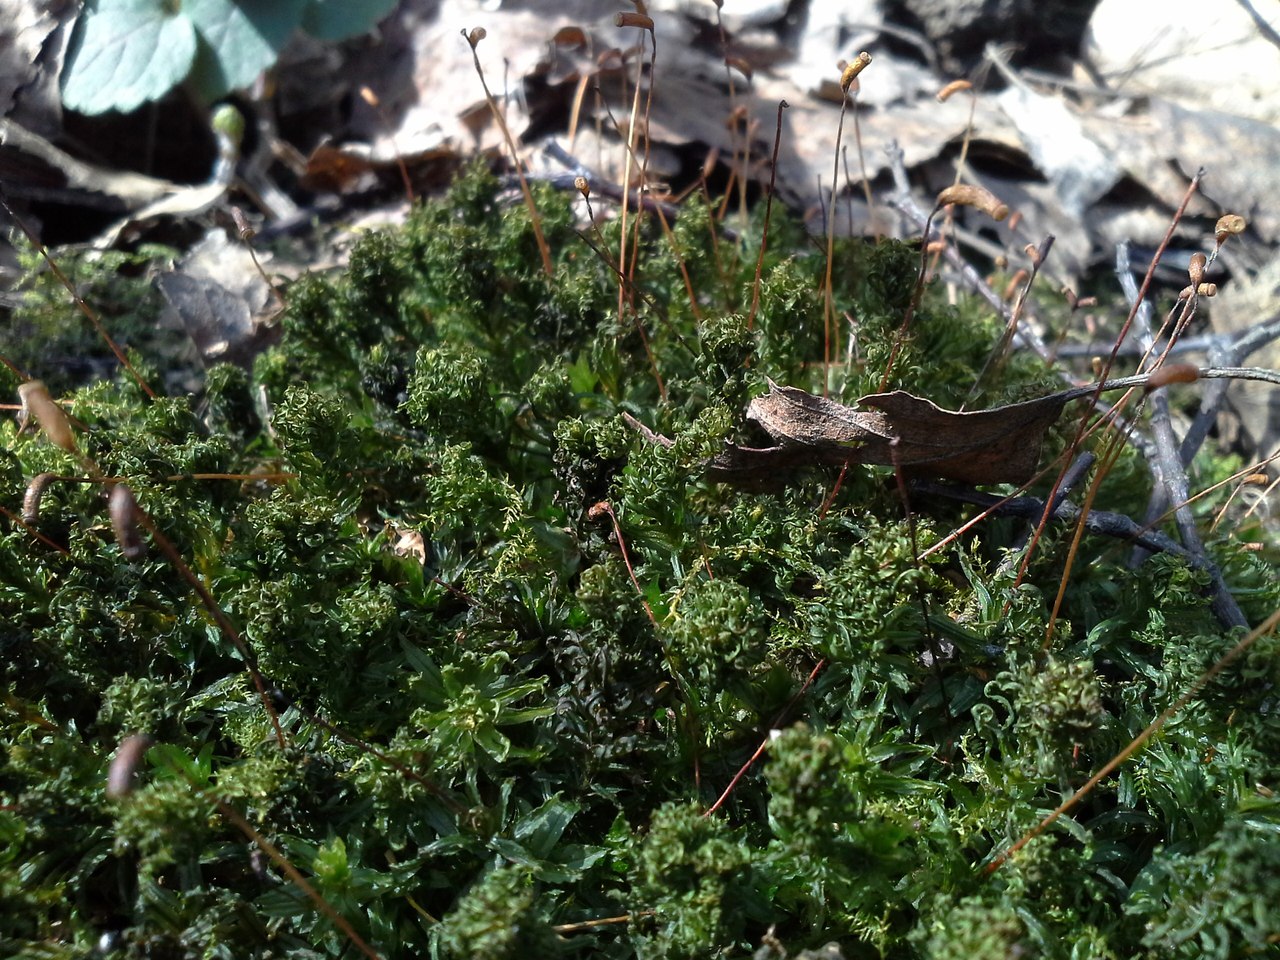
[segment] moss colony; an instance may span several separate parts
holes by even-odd
[[[496,199],[496,181],[474,170],[444,200],[419,207],[402,230],[363,238],[341,278],[306,277],[288,290],[284,339],[245,370],[213,367],[203,396],[148,399],[127,375],[66,393],[80,454],[3,423],[0,500],[15,515],[33,476],[122,478],[252,651],[268,693],[261,696],[237,646],[149,533],[146,558],[130,563],[112,536],[103,483],[53,481],[39,506],[39,540],[14,520],[0,520],[0,642],[5,686],[0,784],[0,953],[26,957],[250,958],[381,957],[780,957],[835,941],[845,957],[1235,957],[1272,949],[1280,923],[1280,725],[1276,721],[1277,642],[1265,637],[1189,703],[1147,748],[997,871],[983,869],[1167,707],[1234,643],[1209,612],[1206,575],[1165,554],[1129,569],[1127,544],[1085,537],[1051,644],[1044,637],[1072,533],[1053,526],[1014,587],[1025,520],[992,519],[921,562],[892,469],[809,469],[757,490],[707,482],[701,467],[726,438],[744,439],[741,412],[766,379],[823,392],[823,260],[792,230],[775,222],[753,325],[746,325],[760,223],[734,242],[693,202],[670,227],[645,223],[629,309],[618,315],[617,223],[580,236],[567,199],[536,194],[556,272],[546,277],[526,212]],[[974,408],[1048,393],[1060,384],[1038,361],[1015,357],[968,397],[1003,322],[926,291],[888,383],[948,406]],[[836,247],[837,399],[875,391],[914,288],[918,256],[913,246],[848,242]],[[1263,561],[1226,540],[1212,547],[1240,604],[1255,623],[1280,604],[1280,589]],[[1126,453],[1103,484],[1098,508],[1140,515],[1148,489],[1144,465]],[[955,530],[973,510],[920,494],[911,497],[919,551]],[[138,732],[153,738],[131,789],[104,790],[117,745]],[[707,811],[774,728],[768,748],[713,814]],[[1049,439],[1046,458],[1063,449],[1078,417],[1070,411]],[[675,442],[652,443],[623,413]]]

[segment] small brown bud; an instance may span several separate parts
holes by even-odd
[[[1190,279],[1193,285],[1198,285],[1203,281],[1205,271],[1207,264],[1207,258],[1205,254],[1197,252],[1190,257],[1188,270]]]
[[[589,199],[590,193],[590,186],[589,182],[585,176],[577,176],[574,181],[575,187],[578,191],[585,199]]]
[[[1104,360],[1099,356],[1095,356],[1091,358],[1091,368],[1096,379],[1101,377],[1105,369]]]
[[[970,81],[962,79],[958,79],[952,81],[946,85],[935,95],[938,102],[945,102],[953,95],[958,92],[971,90],[973,85]]]
[[[654,21],[649,17],[641,13],[627,12],[620,12],[615,15],[614,21],[615,26],[621,28],[632,27],[647,30],[652,32],[654,28]]]
[[[714,146],[706,153],[701,172],[701,178],[704,182],[711,176],[718,162],[719,152],[719,148]]]
[[[236,225],[237,230],[241,240],[246,241],[252,240],[256,235],[256,231],[249,222],[241,209],[236,206],[232,205],[230,209],[231,216]]]
[[[114,800],[128,796],[134,788],[137,772],[147,751],[153,744],[153,739],[148,734],[135,734],[125,738],[120,744],[109,766],[105,795]]]
[[[1011,231],[1016,230],[1023,217],[1022,211],[1015,211],[1008,217],[1008,226]]]
[[[478,45],[487,35],[487,30],[483,27],[477,27],[468,32],[464,30],[463,33],[473,52]]]
[[[936,239],[928,243],[925,248],[926,252],[931,255],[940,254],[946,250],[947,246],[947,241],[942,239]]]
[[[1217,243],[1222,244],[1229,236],[1241,234],[1247,226],[1245,219],[1241,216],[1236,214],[1227,214],[1219,218],[1215,226],[1215,236]]]
[[[1002,221],[1008,216],[1009,210],[1007,205],[1000,201],[988,189],[972,184],[955,184],[946,188],[939,193],[936,202],[937,207],[953,204],[972,207],[985,213],[996,221]]]
[[[1193,364],[1185,363],[1163,365],[1150,374],[1145,388],[1147,392],[1160,388],[1172,383],[1191,383],[1199,379],[1199,369]]]
[[[375,109],[380,106],[380,102],[375,92],[368,85],[363,85],[359,87],[359,94],[366,104]]]
[[[40,505],[44,494],[51,483],[58,478],[54,473],[44,472],[34,477],[28,486],[23,499],[22,521],[30,526],[38,525]]]
[[[867,51],[862,51],[843,69],[840,82],[842,91],[847,94],[854,81],[858,76],[872,61],[871,55]]]
[[[1077,310],[1078,298],[1074,291],[1069,287],[1064,286],[1060,291],[1072,311]]]
[[[136,561],[145,556],[146,548],[138,526],[140,510],[132,492],[128,486],[122,483],[114,485],[109,496],[108,507],[114,533],[123,555],[128,561]]]
[[[1218,289],[1216,283],[1206,282],[1196,285],[1196,294],[1202,297],[1211,298],[1216,295]]]
[[[70,453],[75,453],[77,448],[73,432],[66,414],[51,398],[47,387],[41,380],[31,380],[20,385],[18,391],[22,406],[29,416],[33,416],[51,442]]]

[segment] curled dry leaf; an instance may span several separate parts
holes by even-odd
[[[1031,401],[972,412],[951,412],[903,391],[869,395],[858,399],[859,410],[791,387],[770,383],[770,392],[751,401],[746,416],[774,440],[773,447],[753,448],[730,444],[708,464],[708,474],[716,480],[747,481],[765,477],[777,469],[816,463],[898,465],[909,475],[942,478],[968,483],[1026,482],[1035,472],[1044,434],[1059,417],[1066,403],[1080,395],[1078,391],[1067,391]]]

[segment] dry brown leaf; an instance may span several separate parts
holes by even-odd
[[[770,392],[751,401],[746,416],[774,440],[773,447],[753,448],[731,444],[709,464],[709,475],[720,480],[752,480],[778,469],[817,463],[900,465],[908,475],[948,479],[973,484],[1027,481],[1035,471],[1045,431],[1058,419],[1066,403],[1079,395],[1079,391],[1068,391],[1021,403],[968,412],[946,411],[928,400],[902,391],[863,396],[857,402],[861,410],[790,387],[770,383]]]

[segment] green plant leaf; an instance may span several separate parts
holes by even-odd
[[[316,38],[327,41],[336,41],[367,32],[396,6],[397,0],[369,0],[359,3],[352,3],[347,0],[311,0],[303,13],[301,28]]]
[[[147,101],[158,99],[187,76],[196,54],[196,33],[191,21],[184,15],[172,12],[162,0],[89,0],[77,24],[61,80],[63,104],[68,108],[86,114],[100,114],[111,110],[130,111]]]
[[[305,0],[185,0],[184,9],[194,24],[201,40],[190,80],[200,97],[212,100],[250,84],[275,62],[291,35],[301,22]]]

